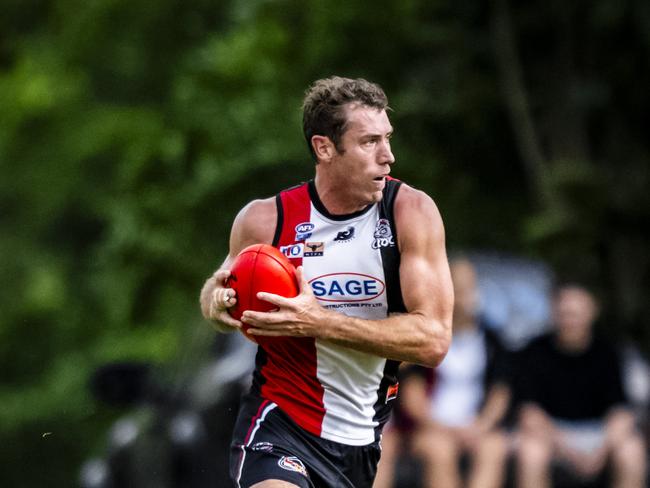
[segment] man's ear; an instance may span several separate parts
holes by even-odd
[[[336,151],[333,143],[329,137],[320,135],[314,135],[311,139],[312,147],[316,156],[317,160],[322,161],[327,161],[331,160],[334,155]]]

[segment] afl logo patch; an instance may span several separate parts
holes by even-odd
[[[295,226],[295,230],[296,234],[295,239],[297,241],[301,241],[311,237],[313,231],[315,227],[314,223],[308,222],[304,222]]]
[[[298,233],[304,233],[313,231],[313,230],[315,226],[313,223],[309,222],[304,222],[297,225],[296,224],[295,231]]]
[[[372,249],[377,249],[385,247],[394,247],[395,245],[394,239],[390,225],[389,221],[386,219],[378,219],[373,235]]]
[[[308,474],[306,468],[300,459],[294,456],[283,456],[278,460],[278,465],[285,470],[297,472],[308,478]]]

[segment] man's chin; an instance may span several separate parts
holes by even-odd
[[[382,200],[383,196],[383,191],[376,191],[372,193],[372,203],[376,203]]]
[[[373,191],[364,194],[360,194],[359,197],[362,198],[363,206],[371,205],[377,203],[381,201],[383,197],[383,191]]]

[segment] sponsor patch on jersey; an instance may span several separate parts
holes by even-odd
[[[353,226],[349,226],[345,231],[341,231],[337,233],[337,234],[333,240],[336,242],[348,242],[352,240],[355,236],[355,229]]]
[[[368,275],[358,273],[346,272],[340,273],[331,273],[314,278],[309,282],[312,288],[314,294],[318,300],[329,302],[361,302],[373,300],[380,296],[385,290],[385,285],[383,281],[378,278]]]
[[[299,258],[303,257],[304,249],[304,243],[297,243],[292,245],[282,246],[279,248],[282,253],[289,258]]]
[[[315,257],[324,255],[324,246],[325,248],[324,242],[305,242],[304,247],[305,245],[304,252],[304,257]]]
[[[377,249],[385,247],[394,247],[395,243],[389,221],[386,219],[378,219],[373,235],[372,249]]]
[[[253,444],[250,449],[254,451],[263,452],[269,452],[273,451],[273,444],[269,442],[259,442],[254,444]]]
[[[399,386],[399,383],[397,383],[393,385],[389,385],[388,390],[387,388],[386,398],[385,402],[388,403],[387,402],[396,398],[397,398]]]
[[[313,231],[315,227],[314,223],[308,222],[304,222],[295,226],[295,230],[296,234],[295,239],[297,241],[303,241],[311,237]]]
[[[305,466],[300,459],[294,456],[284,456],[279,459],[278,464],[281,468],[286,470],[300,473],[306,477],[309,477]]]

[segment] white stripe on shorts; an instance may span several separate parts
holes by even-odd
[[[245,448],[250,446],[254,439],[256,433],[259,429],[266,416],[274,409],[278,406],[274,402],[269,402],[268,406],[265,406],[261,413],[255,421],[255,424],[245,445],[242,445],[241,448],[242,453],[237,475],[236,482],[238,488],[241,488],[240,483],[242,472],[246,454]]]

